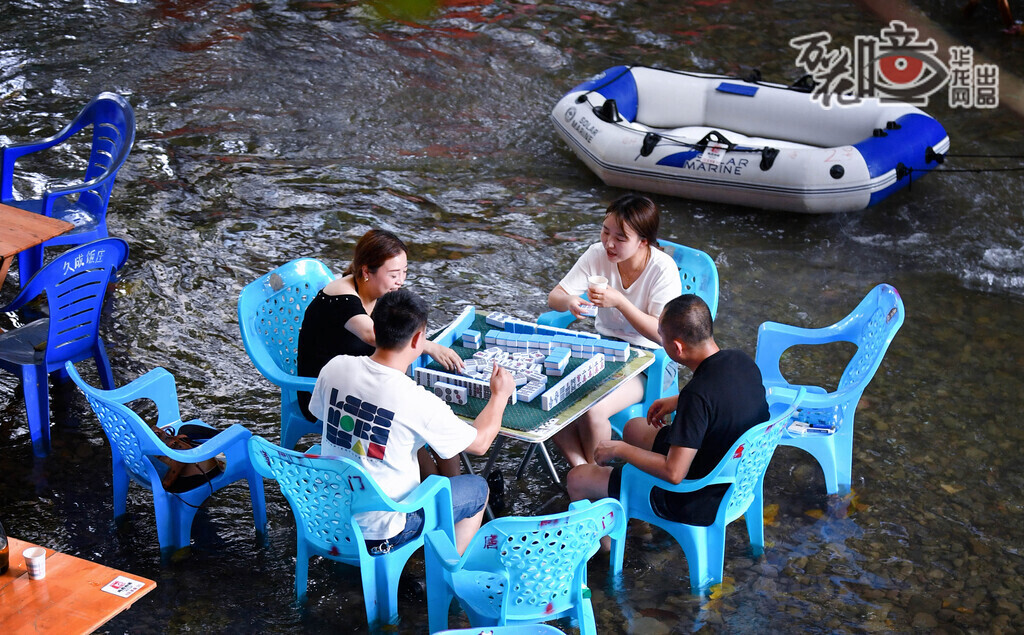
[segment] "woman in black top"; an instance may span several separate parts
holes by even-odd
[[[299,334],[297,364],[298,375],[316,378],[325,364],[336,355],[369,356],[375,351],[375,339],[371,314],[377,300],[386,293],[399,288],[404,284],[408,270],[406,245],[394,234],[385,230],[373,229],[364,234],[357,243],[351,264],[342,276],[327,284],[307,307]],[[428,341],[424,351],[447,370],[454,371],[462,367],[462,360],[452,349]],[[300,406],[305,416],[312,421],[317,420],[308,411],[309,393],[299,393]],[[458,474],[458,462],[455,458],[454,469]]]

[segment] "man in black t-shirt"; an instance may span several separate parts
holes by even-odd
[[[705,302],[695,295],[687,294],[672,300],[661,313],[659,328],[663,346],[671,359],[691,369],[694,375],[678,395],[656,400],[645,418],[632,419],[625,427],[622,441],[602,441],[595,454],[596,464],[579,465],[568,473],[568,488],[571,500],[619,497],[622,465],[611,468],[608,463],[619,460],[676,485],[684,478],[694,480],[706,476],[722,459],[731,446],[746,430],[768,420],[769,414],[760,372],[750,356],[740,350],[720,350],[713,338],[712,318]],[[727,485],[714,485],[692,493],[674,493],[656,489],[652,501],[655,511],[662,517],[693,525],[708,525],[712,523]],[[676,414],[671,425],[665,425],[667,417],[672,411]]]

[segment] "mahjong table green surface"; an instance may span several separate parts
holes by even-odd
[[[654,353],[638,347],[631,347],[629,359],[624,362],[605,361],[605,369],[589,380],[567,398],[548,411],[542,410],[540,395],[531,402],[519,402],[506,408],[503,418],[501,433],[506,436],[532,442],[544,442],[569,423],[583,414],[599,400],[633,377],[637,376],[654,361]],[[470,396],[466,405],[450,404],[453,410],[460,418],[472,422],[485,406],[488,401]],[[459,336],[451,347],[463,359],[471,358],[476,351],[485,349],[487,344],[482,344],[480,350],[463,347]],[[586,360],[579,358],[571,358],[562,377],[554,376],[548,378],[547,388],[551,387]],[[486,315],[477,314],[470,328],[479,331],[482,335],[494,328],[486,323]],[[436,370],[444,369],[432,359],[426,367]],[[432,337],[437,340],[445,333],[444,328]]]

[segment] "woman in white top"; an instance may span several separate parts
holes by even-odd
[[[659,318],[664,306],[682,292],[678,270],[673,259],[658,248],[659,214],[653,202],[643,195],[627,194],[616,200],[608,207],[601,231],[601,242],[590,246],[568,273],[549,294],[548,305],[556,311],[569,311],[578,319],[585,317],[580,308],[590,305],[598,306],[595,327],[598,333],[626,341],[633,345],[655,348],[660,347]],[[644,395],[644,379],[641,375],[624,384],[596,404],[585,414],[553,437],[571,467],[594,462],[594,452],[599,442],[611,438],[610,417],[624,408],[641,401]],[[588,278],[595,275],[604,276],[608,282],[604,289],[588,289]],[[584,292],[588,292],[589,302],[579,296]]]

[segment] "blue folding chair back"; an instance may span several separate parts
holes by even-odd
[[[457,597],[473,627],[533,624],[567,616],[575,618],[582,634],[597,633],[586,577],[586,563],[598,551],[602,536],[610,535],[614,544],[621,546],[625,537],[626,519],[620,502],[607,498],[596,502],[580,501],[572,504],[567,512],[537,517],[505,517],[492,520],[479,530],[460,559],[452,539],[440,532],[427,533],[425,550],[429,630],[434,632],[446,629],[451,601]],[[621,571],[622,560],[613,561],[612,573],[617,576]]]
[[[104,92],[95,97],[70,124],[56,134],[42,141],[10,145],[0,149],[0,202],[29,211],[64,220],[75,225],[75,229],[19,254],[19,274],[22,285],[43,265],[44,247],[82,244],[108,236],[106,218],[110,196],[117,174],[130,152],[134,141],[136,127],[134,113],[126,99],[114,93]],[[38,199],[16,199],[14,191],[15,162],[24,157],[66,143],[78,133],[92,125],[92,139],[89,159],[81,178],[48,186]]]
[[[320,290],[335,278],[327,266],[315,259],[301,258],[283,265],[244,286],[238,301],[238,317],[244,346],[253,364],[262,375],[281,389],[281,445],[292,450],[303,435],[322,432],[322,422],[311,422],[303,415],[298,402],[297,392],[312,392],[316,377],[302,377],[297,374],[298,338],[305,310]]]
[[[852,451],[856,408],[864,391],[876,372],[890,344],[904,321],[904,306],[898,291],[888,284],[880,284],[872,289],[851,313],[835,324],[821,328],[803,328],[765,321],[759,328],[755,361],[760,369],[766,386],[794,387],[783,375],[780,365],[783,354],[792,347],[800,345],[820,345],[846,341],[857,346],[857,350],[847,364],[834,391],[829,391],[821,386],[809,385],[797,418],[814,429],[801,433],[787,431],[780,444],[801,448],[810,453],[822,468],[828,493],[844,495],[850,492],[852,480]]]
[[[399,503],[385,494],[371,476],[356,462],[347,458],[307,455],[279,447],[256,435],[249,443],[249,451],[255,468],[265,477],[276,480],[295,517],[297,538],[295,590],[298,601],[303,601],[307,591],[308,562],[311,557],[318,556],[359,567],[368,624],[372,630],[385,622],[395,622],[397,618],[397,594],[399,577],[409,558],[424,542],[423,536],[430,530],[455,539],[450,480],[440,476],[430,476]],[[352,517],[356,514],[372,511],[392,511],[412,513],[424,511],[423,529],[418,537],[383,554],[373,556],[367,549],[360,526]]]
[[[776,388],[768,391],[767,396],[771,415],[768,421],[751,428],[736,441],[717,466],[705,478],[686,480],[674,485],[644,472],[631,465],[625,465],[622,475],[620,498],[628,518],[642,520],[661,528],[673,536],[683,549],[690,571],[691,593],[703,594],[712,586],[721,582],[723,577],[726,528],[729,523],[744,515],[753,554],[760,555],[764,549],[763,522],[763,483],[764,475],[785,428],[790,424],[805,391]],[[657,514],[652,505],[651,498],[653,487],[672,492],[695,492],[714,484],[728,484],[713,523],[708,526],[691,525],[666,519]],[[613,546],[613,558],[621,562],[624,552],[621,546]]]
[[[251,434],[244,426],[236,424],[219,431],[198,420],[182,421],[174,377],[162,367],[154,369],[124,386],[113,390],[97,389],[83,380],[72,363],[68,362],[65,369],[85,395],[101,424],[111,446],[115,522],[126,515],[128,487],[132,481],[152,492],[161,555],[165,559],[191,544],[191,525],[198,509],[214,492],[243,479],[248,484],[258,540],[265,539],[266,520],[263,481],[250,463],[247,444]],[[161,459],[166,458],[185,463],[195,463],[217,458],[219,473],[208,481],[186,491],[167,492],[161,481],[168,467]],[[199,446],[189,450],[174,450],[167,446],[128,404],[138,400],[148,400],[157,406],[157,425],[175,435],[186,425],[195,438],[209,437]]]
[[[671,255],[679,270],[683,294],[695,294],[707,303],[713,319],[717,314],[719,298],[719,276],[713,259],[705,252],[665,240],[659,240],[659,244],[667,254]],[[625,425],[631,419],[645,416],[653,402],[663,397],[676,394],[678,370],[676,363],[669,359],[662,347],[655,351],[655,360],[646,370],[647,377],[643,401],[627,407],[611,418],[611,426],[620,436]],[[538,317],[538,323],[564,329],[576,319],[570,312],[549,311]]]
[[[125,262],[128,252],[127,244],[120,239],[106,238],[74,248],[62,254],[24,283],[20,292],[11,303],[0,312],[12,312],[45,293],[49,317],[36,320],[18,328],[0,334],[0,368],[20,376],[34,453],[38,456],[45,456],[50,449],[49,374],[56,372],[63,377],[65,361],[76,362],[91,357],[95,360],[103,387],[113,387],[113,377],[103,340],[99,335],[99,321],[108,286],[113,280],[116,272]]]

